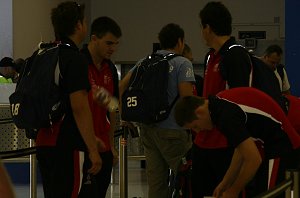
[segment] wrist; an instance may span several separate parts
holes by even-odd
[[[88,151],[89,153],[98,152],[98,148],[96,144],[94,146],[90,146],[88,147]]]
[[[232,186],[225,190],[226,193],[230,195],[237,195],[235,196],[239,195],[239,194],[241,191],[242,190],[233,186]]]

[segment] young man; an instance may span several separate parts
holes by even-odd
[[[177,125],[174,119],[174,108],[172,108],[171,112],[166,120],[151,125],[141,124],[141,137],[144,147],[147,164],[146,168],[149,188],[148,191],[148,198],[158,198],[156,197],[166,198],[170,196],[168,190],[168,169],[176,170],[182,157],[191,147],[191,137],[187,132]],[[170,105],[178,95],[181,97],[191,95],[193,95],[193,87],[194,77],[193,68],[191,62],[182,56],[177,56],[170,60],[169,59],[170,68],[169,66],[168,88],[167,90],[169,94],[168,98]],[[184,32],[182,28],[176,24],[171,23],[162,28],[158,36],[162,50],[158,50],[157,53],[164,55],[172,53],[179,54],[181,55],[184,47]],[[133,70],[131,70],[123,79],[120,84],[120,96],[127,87]],[[138,67],[138,66],[143,59],[138,62],[134,68]]]
[[[38,133],[36,145],[40,148],[37,153],[37,157],[42,175],[45,198],[63,198],[78,197],[81,187],[83,168],[83,163],[84,159],[89,159],[90,163],[87,168],[90,175],[94,175],[98,173],[101,168],[101,159],[99,155],[92,119],[92,115],[89,107],[88,98],[88,92],[90,88],[88,77],[88,64],[85,59],[79,51],[78,46],[85,38],[87,33],[87,28],[84,13],[84,5],[80,5],[75,2],[68,1],[61,3],[51,11],[51,18],[55,34],[56,40],[63,44],[60,50],[59,63],[61,75],[60,85],[62,93],[65,97],[66,107],[65,115],[61,122],[56,123],[51,129],[44,129]]]
[[[211,49],[207,55],[205,60],[206,68],[204,76],[203,97],[207,97],[212,94],[215,94],[226,89],[236,87],[248,87],[251,68],[250,60],[246,51],[241,48],[236,47],[228,50],[230,46],[236,44],[235,40],[231,37],[232,29],[232,18],[228,9],[220,2],[208,2],[200,12],[199,15],[201,22],[202,34],[207,46]],[[195,197],[202,197],[206,195],[211,195],[216,185],[220,182],[228,167],[233,153],[233,149],[229,148],[226,139],[223,134],[219,132],[217,128],[213,128],[205,133],[197,133],[194,143],[193,150],[192,190]]]
[[[202,132],[204,130],[210,130],[216,126],[227,140],[229,145],[234,148],[234,154],[232,158],[230,166],[227,170],[225,175],[216,187],[212,196],[225,198],[230,197],[238,197],[239,194],[255,174],[258,169],[262,159],[269,159],[277,157],[281,157],[282,169],[279,169],[279,174],[284,174],[284,170],[288,168],[299,168],[299,152],[294,153],[295,149],[300,148],[300,137],[293,127],[283,111],[280,107],[271,97],[256,89],[243,87],[245,88],[234,88],[221,92],[216,96],[212,96],[207,99],[196,97],[185,97],[179,100],[175,108],[175,118],[177,123],[181,126],[199,131],[207,134],[211,131]],[[262,145],[263,153],[261,158],[259,151],[256,146],[254,140],[259,140]],[[291,152],[295,158],[289,158]],[[282,181],[283,178],[277,178]]]
[[[89,81],[92,88],[89,93],[89,102],[91,111],[92,111],[94,127],[96,136],[104,142],[105,148],[100,154],[102,161],[102,170],[95,176],[97,185],[98,197],[101,198],[105,198],[107,189],[111,178],[112,166],[118,162],[118,153],[114,145],[114,134],[116,127],[116,112],[108,112],[107,108],[100,103],[96,97],[97,92],[99,91],[99,86],[104,88],[114,97],[118,98],[119,94],[119,86],[117,69],[110,59],[112,55],[116,50],[118,46],[120,37],[123,35],[119,26],[113,19],[104,16],[98,18],[93,21],[91,28],[90,40],[87,46],[86,44],[81,51],[87,58],[89,63]]]
[[[262,58],[263,61],[268,65],[269,65],[274,72],[279,82],[281,90],[283,94],[291,94],[290,91],[290,86],[287,74],[285,69],[283,65],[281,64],[280,63],[282,56],[283,51],[279,45],[271,45],[269,46],[268,46],[264,53],[264,55]]]
[[[200,75],[196,74],[194,74],[195,76],[194,94],[195,95],[201,96],[203,92],[203,79]],[[185,47],[184,47],[182,55],[188,59],[192,62],[193,62],[193,54],[191,49],[185,42]]]

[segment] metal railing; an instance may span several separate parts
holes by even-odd
[[[128,198],[128,159],[133,160],[144,160],[146,159],[144,155],[134,155],[128,156],[127,153],[127,141],[129,133],[128,128],[129,127],[124,127],[122,136],[119,139],[119,184],[119,190],[120,198]]]
[[[0,158],[5,162],[29,162],[30,166],[30,198],[37,198],[37,169],[35,153],[36,153],[36,149],[34,146],[34,141],[32,140],[29,141],[25,136],[25,132],[20,130],[16,128],[11,117],[10,108],[9,104],[4,104],[0,103],[0,117],[1,147]],[[25,156],[29,156],[29,158],[25,158]]]
[[[282,182],[273,188],[255,197],[256,198],[274,198],[278,196],[280,194],[284,192],[285,194],[285,198],[299,198],[299,170],[287,170],[286,173],[286,180]]]

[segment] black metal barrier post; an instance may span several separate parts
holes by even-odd
[[[128,131],[128,127],[123,127],[123,133],[121,137],[119,139],[119,186],[120,198],[128,198],[128,181],[127,162],[127,143]]]
[[[299,198],[299,170],[289,170],[287,171],[286,172],[286,180],[277,185],[276,187],[265,192],[255,197],[256,198],[274,198],[278,196],[280,194],[284,192],[285,192],[285,198],[291,198],[291,197],[295,198]]]

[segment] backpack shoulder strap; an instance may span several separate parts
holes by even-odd
[[[251,66],[251,70],[249,76],[249,86],[252,87],[253,81],[253,60],[251,59],[255,58],[252,54],[248,52],[248,50],[243,46],[238,44],[234,44],[230,46],[229,46],[227,50],[227,52],[231,49],[237,47],[241,48],[245,50],[249,58],[249,59]],[[222,63],[221,65],[223,65]]]
[[[173,53],[169,53],[165,55],[160,54],[155,52],[156,53],[151,54],[150,57],[153,56],[158,56],[164,59],[170,60],[178,56],[182,56],[181,55]]]
[[[276,67],[278,73],[282,81],[284,80],[284,65],[280,64],[279,63]]]
[[[181,55],[173,53],[170,53],[164,56],[164,58],[168,60],[170,60],[178,56],[182,56]]]

